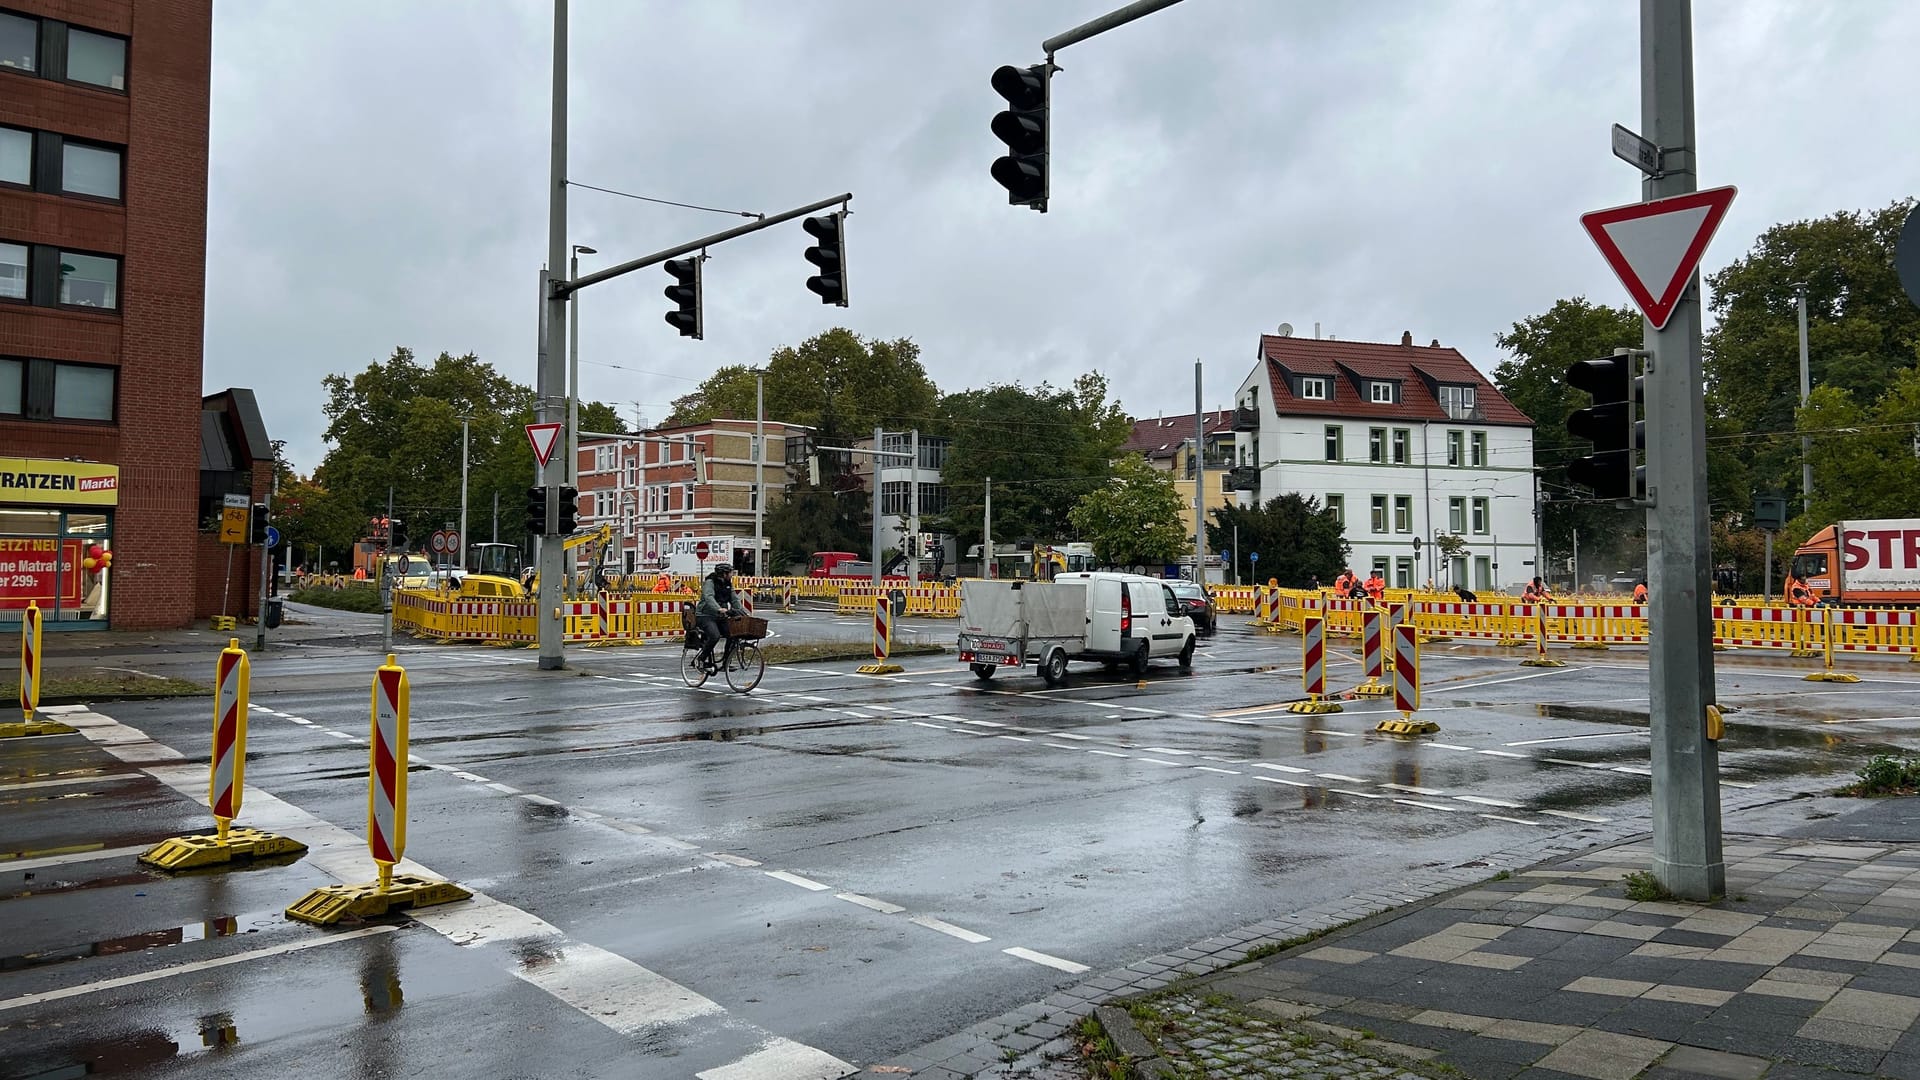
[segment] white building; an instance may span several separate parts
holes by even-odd
[[[905,550],[912,503],[911,491],[917,485],[921,530],[919,541],[923,561],[933,559],[938,548],[944,572],[951,573],[956,555],[952,536],[936,536],[927,531],[927,520],[948,510],[948,490],[941,475],[951,447],[949,438],[920,434],[917,468],[910,464],[912,438],[909,432],[884,432],[879,449],[891,456],[878,460],[881,535],[884,548]],[[876,458],[856,454],[855,470],[866,485],[872,485]],[[874,450],[874,440],[870,437],[854,441],[856,447]],[[922,573],[932,573],[932,564],[922,565]]]
[[[1408,332],[1398,345],[1261,335],[1257,363],[1236,392],[1237,467],[1227,477],[1242,506],[1263,503],[1291,491],[1313,497],[1340,515],[1351,550],[1349,563],[1360,575],[1376,568],[1393,588],[1425,584],[1481,590],[1523,582],[1537,574],[1533,424],[1457,351],[1437,343],[1417,348]],[[1450,560],[1437,554],[1432,542],[1442,535],[1460,536],[1465,548]]]

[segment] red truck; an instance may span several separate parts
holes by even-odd
[[[853,581],[873,581],[873,563],[869,560],[863,560],[853,552],[818,552],[810,556],[808,576],[812,578],[829,578]],[[883,570],[882,581],[905,583],[909,580],[904,574],[895,573],[906,561],[905,555],[897,554]]]
[[[1841,521],[1816,533],[1797,549],[1792,564],[1793,573],[1810,587],[1823,603],[1851,606],[1920,606],[1920,518]]]

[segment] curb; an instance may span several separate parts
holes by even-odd
[[[1125,1009],[1110,1005],[1095,1007],[1093,1017],[1118,1052],[1128,1058],[1134,1080],[1158,1080],[1169,1064],[1158,1056],[1154,1045],[1140,1033],[1131,1016]]]

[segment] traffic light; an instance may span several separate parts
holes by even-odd
[[[555,531],[558,535],[569,535],[578,529],[578,502],[579,494],[577,488],[570,486],[562,486],[559,491],[558,518]]]
[[[995,116],[991,124],[992,132],[1009,148],[1009,153],[995,161],[991,169],[992,177],[1008,190],[1010,205],[1024,205],[1044,213],[1047,209],[1048,189],[1048,121],[1050,65],[1043,63],[1029,67],[1002,66],[994,72],[991,82],[994,90],[1009,102],[1009,108]]]
[[[532,486],[526,492],[526,515],[528,532],[533,535],[545,535],[547,531],[547,488],[543,486]]]
[[[822,303],[848,307],[847,281],[844,260],[844,234],[845,212],[840,211],[803,220],[803,228],[816,242],[805,251],[805,258],[819,269],[819,273],[807,278],[806,287],[821,297]]]
[[[269,526],[269,508],[267,504],[261,503],[253,503],[251,508],[250,525],[250,542],[255,545],[265,545],[267,541],[267,530]]]
[[[390,522],[390,547],[399,552],[405,552],[408,546],[408,536],[403,520],[399,518],[392,518]]]
[[[685,258],[666,261],[663,266],[676,283],[663,290],[665,296],[677,305],[677,310],[665,314],[665,321],[676,328],[681,336],[703,340],[703,329],[701,288],[701,259],[698,255]]]
[[[1636,358],[1646,354],[1633,350],[1622,350],[1609,357],[1577,362],[1567,370],[1569,384],[1590,394],[1593,405],[1570,414],[1566,425],[1570,435],[1592,441],[1595,453],[1568,463],[1568,479],[1592,489],[1597,497],[1605,499],[1635,499],[1643,495],[1645,469],[1636,462],[1636,453],[1645,447],[1645,424],[1637,417],[1637,406],[1644,398],[1644,378],[1635,371]]]

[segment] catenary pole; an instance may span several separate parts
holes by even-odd
[[[564,568],[558,527],[560,490],[567,474],[564,454],[553,454],[539,473],[546,490],[546,523],[539,550],[536,601],[538,636],[538,667],[545,671],[565,668],[563,626],[560,613]],[[566,191],[568,102],[568,0],[554,0],[548,252],[546,263],[551,275],[560,273],[567,259],[567,195]],[[543,288],[543,330],[537,366],[536,411],[540,422],[565,424],[567,416],[564,393],[568,294],[549,280]],[[568,439],[557,439],[558,449],[564,450]]]

